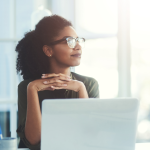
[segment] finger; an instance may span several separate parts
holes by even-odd
[[[67,83],[57,83],[59,82],[50,83],[50,84],[45,81],[42,83],[47,84],[47,87],[46,88],[53,86],[54,86],[62,87],[60,86],[65,87],[67,86]]]
[[[45,88],[40,91],[48,90],[53,91],[56,89],[49,87]]]
[[[60,76],[65,78],[68,79],[69,78],[70,80],[70,76],[60,73],[58,74],[53,73],[51,74],[43,74],[42,77],[43,78],[55,77],[59,76],[60,78]]]
[[[40,78],[42,78],[55,77],[60,76],[57,74],[54,73],[50,74],[42,74],[42,77]]]
[[[63,87],[51,86],[53,89],[65,89],[65,87]]]
[[[54,77],[52,80],[52,81],[57,82],[63,82],[66,81],[64,82],[68,81],[67,82],[72,80],[66,77],[60,76],[58,77]]]
[[[49,87],[44,90],[47,90],[54,91],[55,89],[51,87]]]
[[[66,84],[62,83],[55,83],[51,85],[53,86],[62,87],[66,87],[68,85],[65,83]]]
[[[52,87],[48,90],[52,91],[56,90]]]
[[[60,83],[65,84],[67,82],[71,81],[71,79],[65,79],[61,80],[58,76],[58,78],[48,79],[43,81],[44,84],[49,84],[56,83]]]
[[[51,79],[53,83],[54,82],[65,82],[63,81],[67,82],[66,81],[68,82],[72,80],[72,79],[69,78],[64,76],[57,76],[59,77],[55,77]]]

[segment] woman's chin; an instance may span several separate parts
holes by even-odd
[[[80,62],[74,62],[74,64],[73,62],[71,66],[73,67],[81,65],[80,64]]]

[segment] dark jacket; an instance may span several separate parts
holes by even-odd
[[[32,150],[40,150],[40,141],[39,143],[35,145],[31,145],[27,139],[26,139],[24,131],[26,118],[27,104],[27,86],[32,80],[25,80],[21,82],[20,83],[18,86],[18,114],[19,120],[17,132],[20,138],[19,148],[28,148]],[[70,90],[60,89],[62,90],[57,90],[51,91],[47,90],[43,91],[39,91],[38,94],[40,107],[41,109],[41,104],[44,99],[50,99],[67,98],[78,98],[78,92],[75,92]],[[86,88],[89,98],[99,98],[99,86],[97,81],[93,78],[84,76],[71,72],[71,77],[73,80],[77,80],[83,82]]]

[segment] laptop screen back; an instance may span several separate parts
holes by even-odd
[[[42,103],[42,127],[41,146],[41,150],[133,150],[135,143],[136,129],[138,106],[139,104],[137,99],[96,99],[91,98],[89,99],[67,99],[44,100]]]

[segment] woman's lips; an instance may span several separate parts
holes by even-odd
[[[76,57],[81,58],[81,54],[74,54],[76,55],[71,55],[72,57]]]

